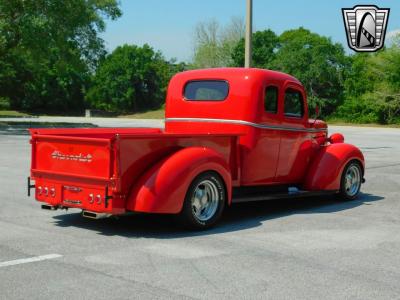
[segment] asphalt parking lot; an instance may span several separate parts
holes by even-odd
[[[39,203],[26,196],[26,177],[29,173],[30,148],[28,135],[0,135],[0,299],[214,299],[400,299],[400,129],[345,127],[331,127],[330,132],[344,132],[347,141],[355,144],[363,150],[367,162],[366,181],[362,188],[362,195],[355,201],[342,203],[330,197],[240,204],[228,209],[219,227],[205,232],[190,232],[181,230],[168,216],[139,215],[115,219],[91,220],[82,218],[77,210],[51,212],[41,210]]]

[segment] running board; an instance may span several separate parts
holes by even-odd
[[[282,199],[301,198],[305,197],[320,196],[324,196],[331,195],[337,192],[338,191],[305,191],[299,190],[295,192],[277,193],[271,193],[259,194],[247,195],[237,196],[232,198],[232,203],[240,203],[258,201],[262,201]]]

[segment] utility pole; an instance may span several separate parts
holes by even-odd
[[[251,67],[252,47],[252,0],[245,0],[247,1],[246,10],[246,25],[245,46],[245,68],[249,68]]]

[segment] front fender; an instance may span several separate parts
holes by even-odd
[[[145,173],[134,186],[128,198],[126,210],[141,212],[156,213],[179,213],[182,208],[186,193],[192,180],[200,173],[211,170],[216,172],[221,176],[224,181],[227,193],[228,202],[230,202],[232,186],[231,179],[231,173],[227,162],[220,154],[211,149],[203,147],[190,147],[179,150],[156,164]]]
[[[364,156],[358,148],[350,144],[340,143],[324,146],[318,151],[311,164],[305,179],[303,188],[306,190],[316,191],[329,190],[336,191],[340,189],[340,181],[343,170],[347,163],[352,160],[358,160],[361,164],[364,173],[365,167]]]

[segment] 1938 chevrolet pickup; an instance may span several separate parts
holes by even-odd
[[[298,80],[286,74],[269,70],[236,68],[223,68],[189,71],[177,74],[171,79],[166,97],[165,129],[138,128],[56,129],[31,129],[32,160],[31,165],[31,175],[28,179],[28,193],[35,187],[35,197],[45,209],[70,208],[80,208],[84,217],[99,218],[133,212],[177,214],[185,224],[198,229],[207,228],[215,224],[220,217],[225,207],[237,202],[260,200],[281,197],[295,197],[325,193],[335,193],[347,200],[354,199],[359,193],[365,170],[363,154],[355,146],[345,143],[342,134],[327,135],[327,125],[323,121],[310,119],[304,88]]]

